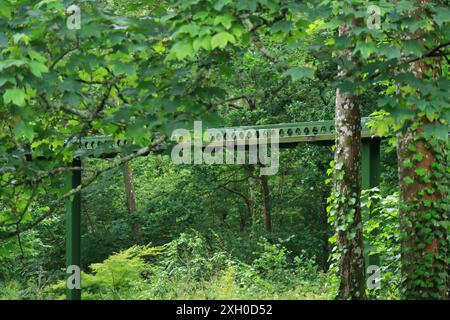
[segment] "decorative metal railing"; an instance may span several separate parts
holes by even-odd
[[[207,143],[216,140],[228,141],[233,140],[237,143],[246,144],[256,137],[265,137],[269,138],[278,134],[280,144],[287,143],[322,141],[333,141],[335,136],[335,125],[334,120],[326,120],[322,121],[275,124],[221,128],[214,128],[221,136],[216,136],[207,141],[202,137],[203,142]],[[80,150],[93,150],[101,148],[103,150],[115,150],[128,144],[127,140],[116,140],[108,136],[91,136],[65,142],[69,145],[79,144]],[[367,124],[371,118],[362,118],[361,122],[362,128],[362,138],[367,138],[372,136],[370,129]],[[191,130],[191,139],[194,139],[194,132]],[[205,127],[204,131],[208,130]]]

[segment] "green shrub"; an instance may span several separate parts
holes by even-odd
[[[220,249],[222,242],[214,233],[208,238],[192,230],[190,234],[181,234],[179,238],[161,246],[135,246],[112,255],[102,262],[90,265],[90,273],[82,273],[83,299],[313,299],[321,299],[326,297],[326,278],[312,261],[300,257],[290,258],[287,249],[277,244],[262,242],[252,264],[248,264],[238,260]],[[51,286],[50,291],[53,295],[62,297],[66,281],[60,281],[55,285]]]

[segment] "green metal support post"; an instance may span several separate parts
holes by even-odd
[[[379,186],[380,180],[381,167],[380,162],[380,138],[372,138],[368,139],[362,139],[362,163],[361,167],[362,183],[362,189],[370,189]],[[370,265],[375,265],[379,266],[380,262],[380,259],[378,255],[369,255],[369,252],[373,249],[369,246],[365,246],[365,262],[366,268]]]
[[[380,181],[380,173],[381,169],[380,162],[380,138],[373,138],[371,139],[366,139],[362,140],[362,166],[361,170],[362,174],[362,189],[368,189],[373,188],[378,186]]]
[[[79,192],[66,202],[66,267],[75,266],[81,270],[81,192]],[[69,188],[74,189],[81,185],[81,170],[77,171],[73,171],[68,177],[67,183]],[[81,289],[71,289],[67,288],[67,300],[81,300]],[[72,167],[81,167],[81,158],[77,158],[72,161]]]

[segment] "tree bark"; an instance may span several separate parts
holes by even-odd
[[[122,166],[123,175],[124,179],[125,190],[126,202],[126,206],[129,214],[134,214],[137,210],[137,203],[135,195],[135,191],[132,170],[129,162],[125,162]],[[133,227],[133,231],[134,233],[135,239],[138,243],[142,243],[142,227],[139,223],[135,223]]]
[[[338,88],[336,92],[335,120],[336,124],[336,144],[334,174],[335,188],[335,195],[336,225],[339,256],[339,274],[340,278],[339,297],[343,299],[365,299],[365,279],[364,266],[362,224],[360,201],[361,190],[360,173],[361,141],[361,123],[360,108],[357,96],[347,92],[343,92]],[[350,27],[342,24],[339,29],[340,36],[350,35]],[[350,50],[345,50],[342,57],[349,60],[353,58]],[[346,70],[340,68],[338,75],[340,79],[345,76]]]

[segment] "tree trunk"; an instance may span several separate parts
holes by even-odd
[[[339,270],[340,282],[339,295],[341,299],[365,299],[365,282],[361,210],[360,205],[361,186],[360,177],[361,133],[361,121],[359,104],[356,96],[350,93],[343,92],[338,88],[336,92],[336,140],[335,163],[334,167],[336,224],[339,258]],[[344,35],[349,34],[350,28],[346,25],[340,25],[339,34]],[[345,50],[342,55],[346,59],[352,59],[351,50]],[[338,77],[345,76],[346,70],[340,69]]]
[[[269,193],[268,178],[266,175],[262,175],[261,178],[262,194],[263,206],[263,210],[264,220],[265,230],[270,233],[272,232],[272,223],[271,218]]]
[[[122,166],[124,181],[125,188],[126,204],[127,209],[130,214],[134,214],[137,210],[137,204],[135,194],[134,184],[133,179],[132,170],[129,162],[125,162]],[[138,243],[142,243],[142,227],[139,223],[135,223],[133,227],[135,238]]]
[[[244,211],[240,205],[239,208],[239,219],[240,217],[239,228],[240,232],[243,232],[244,231],[246,226],[245,221]]]
[[[255,170],[255,166],[253,165],[245,165],[244,168],[249,178],[248,179],[249,203],[249,208],[248,212],[249,224],[251,228],[253,226],[254,216],[254,211],[256,196],[256,191],[255,193],[257,182],[253,175]]]
[[[448,192],[449,188],[448,175],[448,161],[446,153],[447,143],[432,138],[428,139],[423,136],[425,126],[430,124],[426,116],[417,115],[405,133],[398,136],[399,185],[400,189],[401,251],[403,299],[448,299],[450,282],[448,266],[449,252],[449,227]],[[433,67],[427,64],[425,59],[416,62],[411,66],[411,70],[417,78],[426,78],[425,72],[430,70],[433,75],[440,69],[437,61],[433,62]]]
[[[220,186],[225,190],[229,192],[237,195],[243,199],[246,205],[248,214],[250,217],[253,214],[252,203],[251,199],[241,192],[230,188],[225,185]],[[245,227],[245,219],[240,209],[240,217],[241,223],[240,221],[241,229],[239,230],[243,231]],[[224,222],[228,211],[224,211],[223,216],[224,214],[225,218],[223,218],[223,222]]]

